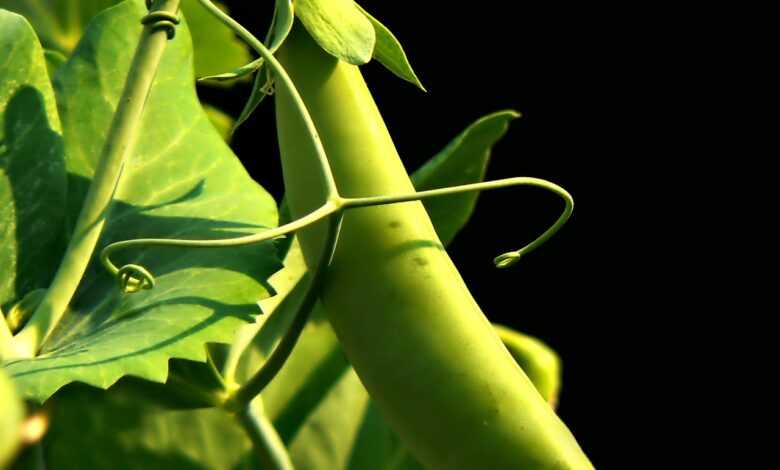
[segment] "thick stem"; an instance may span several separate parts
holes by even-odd
[[[237,419],[245,431],[252,442],[256,454],[261,464],[261,468],[272,470],[293,470],[293,465],[287,452],[283,442],[270,421],[264,413],[249,404],[235,415]]]
[[[112,121],[97,167],[68,248],[51,285],[41,303],[26,326],[14,339],[15,354],[20,357],[31,357],[36,354],[60,320],[72,298],[91,259],[108,214],[109,208],[126,160],[133,152],[141,122],[142,113],[166,45],[168,31],[152,23],[146,25],[142,33],[129,70],[122,95]],[[175,15],[179,8],[180,0],[156,0],[151,10]]]

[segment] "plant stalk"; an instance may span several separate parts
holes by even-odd
[[[89,189],[70,242],[56,274],[45,296],[26,326],[14,339],[14,355],[23,358],[35,357],[62,317],[73,297],[92,256],[108,215],[110,206],[127,158],[133,153],[138,136],[143,110],[168,40],[167,31],[153,23],[145,25],[129,70],[122,95],[116,110]],[[174,15],[178,12],[180,0],[155,0],[151,12],[162,12]]]
[[[256,454],[260,462],[262,468],[272,470],[293,470],[294,467],[284,444],[273,425],[262,410],[258,410],[251,405],[247,405],[241,411],[237,412],[235,416],[245,431],[252,442]]]

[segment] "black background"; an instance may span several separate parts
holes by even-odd
[[[650,311],[649,300],[636,293],[633,286],[644,283],[641,260],[645,251],[629,214],[631,184],[640,177],[648,161],[651,142],[634,140],[636,131],[648,122],[640,116],[638,96],[652,92],[634,85],[633,48],[627,43],[635,18],[626,14],[617,27],[610,18],[620,11],[601,11],[592,5],[577,6],[531,2],[424,2],[384,2],[362,1],[362,5],[397,35],[428,93],[424,93],[374,63],[361,67],[409,172],[415,169],[476,118],[499,109],[514,108],[524,115],[513,123],[507,136],[495,147],[488,177],[534,176],[548,179],[567,188],[577,201],[573,218],[555,238],[510,270],[498,270],[491,265],[494,255],[522,246],[550,225],[560,213],[561,203],[555,196],[530,188],[483,194],[469,226],[460,233],[448,250],[484,312],[492,319],[539,337],[556,349],[563,359],[564,378],[559,413],[597,467],[619,466],[632,442],[643,406],[640,387],[631,380],[640,364],[631,357],[649,334],[644,328]],[[232,146],[255,178],[279,199],[283,192],[273,118],[273,105],[269,99],[236,134]],[[262,38],[272,11],[253,6],[254,2],[226,1],[234,17]],[[248,94],[247,85],[227,90],[201,88],[202,95],[236,116]]]

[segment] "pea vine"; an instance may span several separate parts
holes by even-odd
[[[554,193],[564,201],[564,210],[555,223],[534,240],[519,249],[495,256],[494,263],[499,269],[512,266],[552,237],[568,221],[573,209],[573,199],[567,191],[554,183],[539,178],[517,177],[416,191],[410,193],[364,197],[344,197],[339,191],[327,155],[310,114],[294,82],[274,55],[290,31],[293,20],[292,2],[277,0],[274,18],[265,41],[261,41],[210,0],[197,0],[200,5],[242,39],[259,57],[235,70],[201,78],[214,81],[232,80],[256,74],[253,92],[235,125],[240,125],[275,87],[283,87],[292,98],[307,132],[305,136],[317,153],[318,170],[326,191],[323,203],[307,215],[274,228],[266,228],[244,235],[217,239],[159,238],[136,238],[108,243],[99,253],[99,261],[115,280],[123,294],[133,294],[154,289],[159,282],[143,263],[116,263],[112,258],[120,252],[154,247],[187,249],[204,248],[208,249],[229,248],[260,244],[291,237],[297,232],[319,222],[327,225],[327,236],[317,263],[308,273],[307,285],[288,324],[261,366],[240,384],[236,382],[234,365],[220,370],[212,353],[207,351],[202,375],[217,386],[209,388],[200,380],[178,379],[173,370],[170,377],[201,404],[222,409],[235,418],[250,438],[260,461],[269,468],[290,469],[292,463],[282,440],[260,407],[257,399],[288,361],[314,310],[333,255],[339,243],[339,232],[345,213],[350,210],[383,205],[408,203],[455,195],[529,185]],[[110,217],[117,190],[141,138],[141,119],[167,44],[173,39],[180,24],[180,0],[145,1],[148,11],[141,19],[143,29],[90,186],[58,269],[47,289],[35,291],[6,315],[0,314],[0,356],[6,365],[37,357],[64,318],[98,246],[102,231]]]

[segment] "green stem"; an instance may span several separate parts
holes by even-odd
[[[76,290],[89,263],[106,220],[113,197],[126,160],[133,152],[138,136],[143,110],[165,48],[170,31],[154,22],[145,25],[126,79],[125,86],[106,138],[95,173],[67,250],[52,283],[41,303],[26,326],[14,339],[15,354],[21,357],[32,357],[38,352],[62,317]],[[180,0],[156,0],[152,12],[175,15],[179,8]]]
[[[328,232],[323,253],[311,278],[311,282],[306,291],[292,323],[276,347],[261,368],[244,384],[234,392],[226,401],[225,407],[229,409],[238,409],[250,403],[268,384],[276,375],[289,357],[309,318],[311,312],[318,298],[325,272],[335,250],[338,234],[343,214],[341,211],[329,220]]]
[[[253,444],[255,452],[260,462],[262,468],[272,470],[293,470],[293,465],[287,452],[283,442],[270,421],[267,417],[264,412],[256,410],[252,405],[247,405],[235,415],[241,425],[249,437]]]

